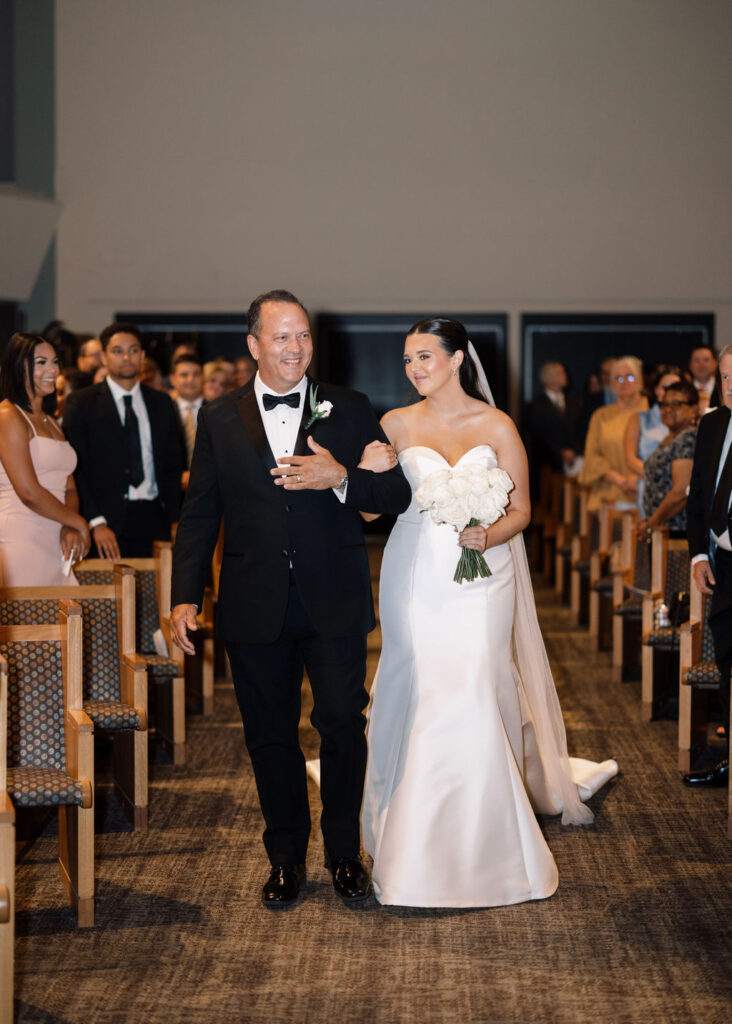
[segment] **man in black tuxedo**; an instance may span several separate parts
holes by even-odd
[[[276,291],[259,296],[250,306],[248,345],[259,366],[255,380],[201,408],[189,484],[174,548],[172,633],[177,644],[189,654],[194,651],[186,630],[193,630],[223,515],[225,535],[219,595],[219,627],[227,649],[265,823],[264,844],[273,869],[263,889],[264,903],[273,908],[295,900],[304,876],[310,825],[305,766],[298,738],[303,667],[307,669],[314,696],[313,723],[321,737],[322,832],[335,890],[347,901],[360,901],[370,894],[370,880],[360,860],[360,810],[366,762],[365,709],[366,635],[374,626],[370,576],[359,511],[398,514],[410,504],[410,488],[394,458],[389,470],[377,474],[358,467],[364,447],[374,441],[388,444],[365,395],[311,380],[306,374],[313,350],[307,311],[290,292]]]
[[[75,475],[82,513],[89,523],[99,556],[113,559],[151,556],[153,540],[170,540],[172,523],[178,518],[184,457],[179,418],[170,396],[140,384],[139,378],[144,358],[141,335],[135,325],[119,323],[108,326],[100,334],[108,376],[102,383],[74,392],[68,396],[63,425],[68,439],[76,451],[78,462]]]
[[[536,496],[538,497],[542,466],[548,465],[557,472],[566,472],[574,463],[579,446],[576,435],[576,425],[580,410],[579,402],[565,393],[568,383],[566,370],[562,362],[550,361],[540,366],[539,375],[544,391],[536,397],[529,408],[529,422],[531,430],[529,445],[532,466],[531,479]]]
[[[720,354],[719,365],[722,405],[702,417],[699,425],[687,505],[687,532],[695,584],[703,593],[711,596],[709,623],[715,647],[715,659],[721,675],[720,700],[729,743],[730,709],[729,700],[732,663],[732,345],[727,345]],[[728,781],[729,763],[727,759],[708,772],[691,772],[683,778],[686,783],[693,786],[725,785]]]

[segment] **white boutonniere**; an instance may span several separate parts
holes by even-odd
[[[327,401],[317,402],[317,386],[310,385],[309,399],[311,416],[305,428],[307,430],[316,422],[329,416],[333,407],[332,402]]]

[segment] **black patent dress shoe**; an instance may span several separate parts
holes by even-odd
[[[728,786],[729,774],[729,760],[723,760],[713,767],[705,771],[697,771],[688,773],[683,776],[683,781],[685,785],[695,788],[714,787]]]
[[[275,909],[291,905],[298,896],[300,891],[300,886],[305,878],[305,864],[278,863],[272,866],[269,877],[263,887],[262,894],[263,903],[270,908]]]
[[[348,904],[362,902],[370,897],[372,890],[370,878],[359,857],[350,858],[330,858],[326,860],[325,865],[331,872],[335,891]]]

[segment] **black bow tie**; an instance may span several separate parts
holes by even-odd
[[[265,393],[263,395],[263,404],[265,411],[270,411],[280,404],[285,404],[292,408],[299,408],[300,404],[300,393],[293,393],[285,395],[280,395]]]

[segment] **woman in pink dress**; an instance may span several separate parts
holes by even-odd
[[[73,477],[77,456],[50,412],[55,399],[55,382],[60,370],[56,349],[39,335],[17,333],[12,336],[0,372],[0,546],[0,586],[33,586],[77,584],[69,569],[72,563],[84,557],[90,546],[88,523],[79,515],[78,497]]]

